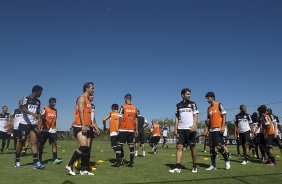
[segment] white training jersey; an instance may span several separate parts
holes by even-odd
[[[3,113],[5,114],[1,113],[0,116],[0,131],[3,132],[7,132],[8,130],[7,126],[8,126],[9,117],[9,113]]]
[[[18,130],[19,125],[22,120],[23,122],[23,118],[22,111],[19,109],[15,109],[12,115],[13,117],[13,128],[14,130]]]
[[[198,109],[195,103],[191,101],[186,102],[182,101],[176,105],[177,109],[176,110],[176,116],[179,120],[178,129],[191,129],[193,125],[194,121],[194,115],[199,113]]]
[[[253,123],[250,115],[246,113],[240,113],[236,115],[235,118],[235,124],[239,127],[239,131],[240,133],[244,133],[251,130],[250,125],[251,124]]]
[[[27,109],[29,111],[33,113],[40,114],[40,101],[36,98],[32,98],[29,96],[23,98],[23,104]],[[38,119],[31,115],[24,112],[22,112],[23,117],[21,122],[20,123],[20,124],[37,125],[38,123]]]

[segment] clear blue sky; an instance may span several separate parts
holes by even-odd
[[[57,97],[57,101],[59,129],[66,129],[73,119],[73,114],[76,98],[82,93],[82,83],[89,81],[95,81],[95,97],[97,121],[101,126],[103,116],[109,111],[112,103],[122,104],[124,94],[130,92],[133,96],[133,102],[148,119],[163,117],[173,117],[175,110],[175,104],[181,100],[180,91],[183,87],[189,87],[192,91],[192,98],[198,105],[200,112],[206,112],[207,105],[204,96],[207,91],[215,91],[218,101],[222,102],[226,108],[237,107],[241,104],[253,105],[281,101],[282,39],[282,0],[235,0],[231,1],[189,0],[92,0],[85,1],[63,0],[34,1],[28,0],[1,0],[0,5],[0,52],[1,76],[0,105],[8,105],[11,112],[17,105],[17,101],[24,96],[30,94],[31,87],[35,84],[41,84],[44,89],[41,99],[42,105],[47,105],[47,100],[51,97]]]

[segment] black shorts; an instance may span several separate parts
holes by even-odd
[[[6,140],[8,135],[7,132],[4,132],[0,131],[0,137],[1,139]]]
[[[240,133],[239,132],[239,137],[240,143],[239,141],[240,145],[248,145],[250,142],[250,131],[246,131],[248,132]]]
[[[163,135],[163,143],[166,143],[167,141],[167,137],[164,137]]]
[[[264,146],[265,146],[269,148],[273,148],[272,147],[274,140],[274,135],[268,135],[267,138],[264,138],[264,144],[263,142]]]
[[[158,145],[156,144],[158,144],[160,140],[160,136],[152,136],[150,139],[149,143],[152,144]]]
[[[43,145],[46,143],[47,139],[49,140],[49,144],[53,144],[57,142],[57,134],[55,133],[44,132],[40,132],[39,137],[39,143]]]
[[[117,135],[115,136],[111,136],[110,139],[112,148],[117,146],[118,144],[118,136]]]
[[[19,141],[20,139],[21,143],[24,143],[26,140],[31,130],[32,131],[33,131],[38,138],[38,134],[37,130],[35,130],[37,126],[38,125],[30,125],[24,124],[20,124],[19,127]]]
[[[13,135],[14,139],[19,139],[19,130],[13,129]]]
[[[177,142],[177,146],[178,144],[182,145],[195,146],[197,141],[196,140],[196,131],[192,132],[190,130],[178,129],[177,132],[177,138],[176,136]]]
[[[257,134],[256,137],[256,143],[259,144],[263,144],[264,142],[264,136],[261,132],[260,134]]]
[[[211,147],[222,146],[224,143],[223,138],[223,134],[219,131],[215,131],[213,132],[209,132],[209,146]]]
[[[140,131],[142,132],[138,132],[138,136],[136,137],[135,138],[135,143],[137,143],[144,144],[145,138],[145,136],[144,131]]]
[[[126,132],[120,131],[118,137],[118,143],[121,144],[127,144],[125,143],[130,144],[134,144],[134,140],[135,136],[134,132]]]
[[[86,135],[87,138],[94,138],[94,133],[92,128],[91,126],[89,130],[87,130]],[[82,132],[82,128],[80,127],[73,127],[73,131],[75,138],[77,138],[77,134],[81,132]]]

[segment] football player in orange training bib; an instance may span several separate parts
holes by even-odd
[[[49,101],[49,105],[45,107],[44,108],[41,115],[42,119],[41,130],[39,137],[39,160],[42,161],[42,157],[43,151],[44,146],[48,138],[50,144],[52,145],[53,162],[54,164],[58,164],[62,162],[62,160],[57,158],[57,131],[56,127],[57,121],[57,111],[55,107],[56,103],[56,99],[54,98],[50,98]]]
[[[92,137],[92,122],[91,118],[92,108],[91,103],[89,99],[89,96],[94,93],[94,83],[92,82],[88,82],[83,85],[83,95],[79,96],[76,102],[75,113],[75,118],[73,126],[73,130],[74,134],[77,139],[79,148],[74,152],[72,157],[66,167],[67,170],[69,175],[75,176],[76,174],[73,170],[73,166],[75,161],[81,159],[81,164],[80,175],[93,175],[95,174],[86,170],[89,165],[88,155],[90,151],[90,145]]]
[[[123,145],[127,143],[129,145],[130,155],[130,161],[127,166],[129,167],[133,167],[134,153],[134,137],[138,135],[138,123],[137,112],[137,108],[133,105],[131,103],[132,98],[130,94],[126,94],[125,97],[125,103],[121,108],[120,110],[121,122],[119,129],[118,142],[119,143],[118,147],[118,151],[122,153],[120,155],[116,166],[118,167],[124,163],[124,156]]]
[[[112,104],[112,111],[107,114],[103,119],[103,122],[104,130],[107,134],[109,131],[111,144],[113,150],[115,151],[116,155],[116,163],[112,166],[117,166],[118,164],[119,155],[121,154],[121,151],[117,149],[118,145],[118,135],[120,119],[120,115],[118,111],[118,104]],[[109,129],[107,129],[106,122],[109,118],[110,122],[109,120]]]
[[[217,154],[215,150],[216,147],[218,150],[222,155],[225,161],[226,165],[226,170],[230,170],[230,163],[226,150],[224,146],[223,135],[225,130],[226,118],[226,113],[221,103],[215,101],[215,96],[213,92],[208,92],[205,97],[210,106],[207,113],[208,113],[207,118],[209,120],[208,122],[209,140],[210,152],[212,164],[209,168],[205,169],[208,170],[216,170],[216,158]],[[206,134],[207,136],[207,131]]]

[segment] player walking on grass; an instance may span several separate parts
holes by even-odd
[[[146,119],[146,118],[141,115],[139,110],[137,110],[138,120],[138,134],[136,138],[135,136],[135,157],[139,156],[138,155],[138,148],[141,147],[142,149],[142,155],[144,158],[146,154],[145,151],[145,144],[144,146],[145,140],[145,134],[144,129],[149,125],[147,120]],[[139,146],[137,145],[140,144]]]
[[[8,126],[10,123],[10,114],[8,112],[8,108],[7,106],[3,106],[2,109],[2,113],[0,115],[0,132],[2,139],[2,143],[1,152],[2,154],[5,147],[7,141],[8,135]]]
[[[226,113],[221,103],[215,101],[215,96],[213,92],[208,92],[205,96],[210,106],[207,113],[208,115],[207,117],[209,120],[208,128],[209,132],[209,142],[212,165],[208,168],[205,170],[216,170],[216,156],[217,154],[215,149],[217,148],[218,150],[222,155],[226,163],[226,170],[230,170],[230,162],[224,146],[223,138],[223,134],[225,130],[226,118]]]
[[[279,148],[281,155],[282,153],[282,145],[281,138],[279,134],[281,134],[281,126],[279,120],[279,118],[275,115],[272,114],[272,109],[270,108],[268,108],[267,111],[272,120],[274,124],[275,130],[274,142],[276,142]]]
[[[168,135],[168,131],[169,131],[166,123],[165,122],[163,129],[162,127],[162,131],[163,143],[161,148],[162,150],[165,144],[168,150],[168,139],[167,141]]]
[[[237,132],[236,130],[236,135],[239,135],[240,145],[242,145],[243,151],[243,157],[244,155],[243,162],[240,164],[245,165],[250,163],[249,158],[250,154],[248,153],[250,152],[249,148],[250,138],[250,134],[254,132],[250,132],[253,130],[251,117],[247,112],[246,113],[247,109],[245,105],[241,105],[240,108],[240,113],[235,116],[235,125]]]
[[[88,82],[83,85],[83,95],[79,96],[76,102],[75,113],[75,118],[74,122],[73,129],[74,134],[77,139],[79,148],[74,152],[72,157],[67,166],[66,167],[68,174],[75,176],[76,174],[73,170],[73,165],[76,160],[81,159],[81,166],[80,175],[93,175],[95,174],[86,170],[89,165],[88,161],[89,163],[88,156],[90,151],[90,147],[92,131],[93,131],[91,126],[92,124],[91,116],[92,108],[91,103],[88,96],[94,93],[94,83],[92,82]]]
[[[40,106],[41,104],[38,98],[41,96],[43,89],[40,85],[35,85],[32,89],[32,93],[28,96],[23,98],[23,103],[21,104],[22,118],[20,121],[19,128],[19,141],[17,145],[16,152],[15,166],[16,168],[20,168],[21,167],[20,163],[20,159],[22,148],[25,144],[28,136],[30,137],[31,146],[33,157],[33,168],[36,169],[42,169],[46,166],[39,161],[38,154],[38,129],[37,131],[38,126],[41,122],[40,110]]]
[[[151,137],[149,143],[149,144],[152,148],[153,153],[156,154],[157,154],[157,144],[158,144],[160,140],[161,129],[160,125],[156,122],[153,122],[151,128]]]
[[[24,102],[21,100],[18,102],[19,108],[15,109],[11,117],[13,124],[13,130],[14,146],[14,150],[16,150],[16,148],[19,138],[19,129],[18,131],[19,124],[22,118],[24,117],[22,117],[21,104]]]
[[[116,154],[116,161],[114,165],[112,166],[119,166],[119,165],[118,161],[121,153],[121,150],[118,150],[118,135],[120,119],[120,115],[118,109],[119,108],[118,104],[112,104],[112,108],[111,106],[112,111],[107,114],[103,119],[103,123],[104,129],[105,132],[109,132],[110,134],[110,139],[112,148]],[[107,120],[111,120],[109,122],[109,130],[107,129],[106,122]]]
[[[176,164],[174,169],[168,171],[171,173],[180,173],[181,171],[181,162],[182,158],[183,146],[186,145],[190,146],[192,159],[193,163],[192,170],[193,174],[197,172],[196,159],[196,131],[199,111],[198,110],[196,103],[192,101],[190,101],[191,91],[190,89],[186,88],[185,88],[181,90],[182,101],[176,105],[176,109],[175,128],[174,134],[176,135],[177,141]]]
[[[42,163],[42,159],[43,149],[45,144],[48,138],[50,144],[52,145],[53,162],[54,164],[58,164],[62,162],[62,160],[57,158],[57,128],[56,130],[57,124],[57,110],[55,107],[56,103],[56,99],[54,98],[50,98],[49,101],[49,105],[45,107],[41,115],[42,121],[41,127],[41,131],[39,137],[39,159]]]
[[[129,147],[130,153],[130,161],[128,165],[127,166],[129,167],[133,167],[134,162],[134,138],[139,135],[138,134],[138,124],[137,109],[132,103],[131,104],[132,98],[131,94],[126,94],[124,100],[125,98],[125,103],[121,108],[120,110],[121,122],[119,129],[118,142],[118,152],[122,153],[117,157],[119,157],[118,162],[116,166],[118,167],[123,164],[124,160],[124,156],[123,145],[127,143]]]
[[[273,123],[270,117],[267,112],[267,107],[264,105],[263,105],[258,108],[258,109],[260,120],[259,124],[260,123],[261,124],[264,137],[263,142],[264,149],[266,153],[268,156],[268,160],[266,164],[271,167],[276,165],[276,163],[274,153],[272,146],[274,139],[275,132],[275,128]]]

